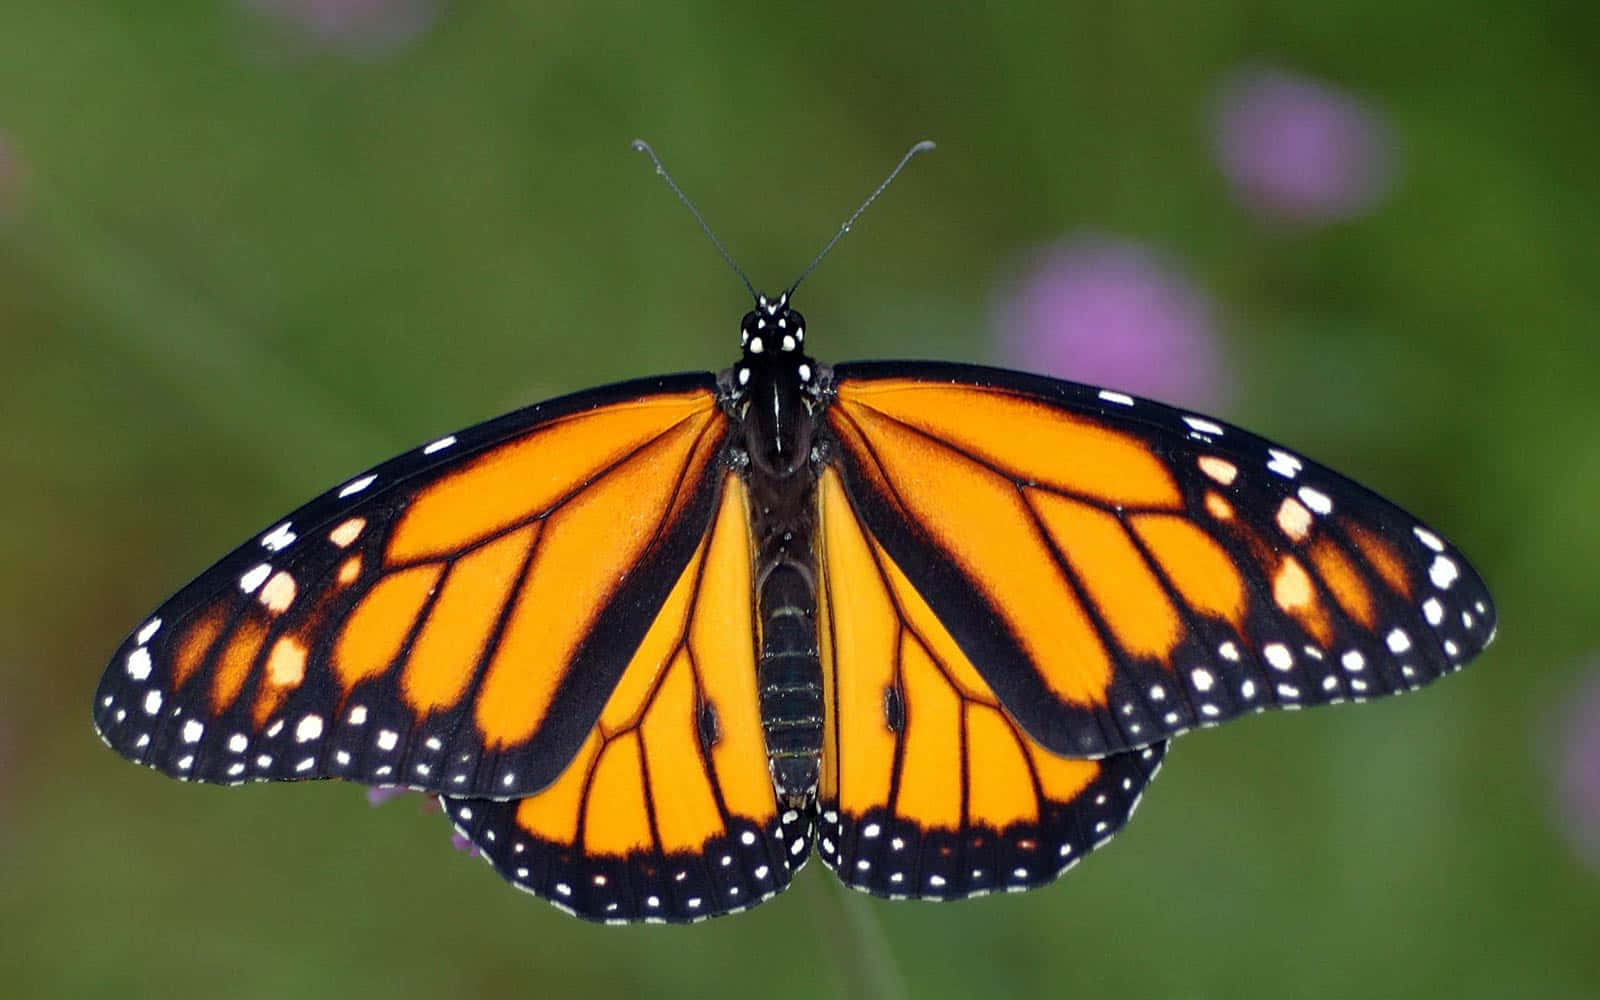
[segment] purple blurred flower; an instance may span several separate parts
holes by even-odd
[[[1131,241],[1107,236],[1078,236],[1036,252],[1004,289],[994,312],[995,338],[1005,364],[1214,412],[1223,408],[1233,392],[1212,320],[1212,306],[1203,293],[1154,251]]]
[[[1394,168],[1395,149],[1390,128],[1380,112],[1351,95],[1317,81],[1282,70],[1260,68],[1236,72],[1223,84],[1216,102],[1214,137],[1216,156],[1240,203],[1259,216],[1282,222],[1302,224],[1325,223],[1353,217],[1371,209],[1390,187]]]
[[[436,0],[240,0],[243,6],[260,17],[314,45],[362,56],[380,55],[405,46],[420,37],[437,18]]]
[[[422,794],[400,786],[373,786],[366,789],[366,797],[370,805],[377,807],[396,798]],[[452,831],[451,842],[455,849],[474,857],[480,853],[468,838],[458,832]],[[435,796],[421,796],[420,807],[423,812],[439,812],[443,810]]]
[[[1556,805],[1564,829],[1576,853],[1596,871],[1600,873],[1600,669],[1592,668],[1580,683],[1578,693],[1565,705],[1558,723],[1554,778]]]

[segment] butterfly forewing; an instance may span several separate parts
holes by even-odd
[[[1458,552],[1416,519],[1373,493],[1285,449],[1222,422],[1107,390],[991,369],[930,364],[856,364],[835,368],[835,399],[827,415],[843,489],[869,532],[922,596],[1012,717],[1037,741],[1059,753],[1090,757],[1121,752],[1248,711],[1365,698],[1414,688],[1466,662],[1493,637],[1494,612],[1482,582]]]
[[[402,455],[309,503],[231,554],[157,610],[120,648],[97,691],[94,718],[103,738],[122,754],[179,778],[234,783],[250,780],[334,777],[475,795],[514,796],[552,783],[582,746],[652,617],[700,545],[713,512],[727,420],[716,406],[710,376],[681,376],[619,386],[534,406]]]

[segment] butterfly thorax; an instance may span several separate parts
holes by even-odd
[[[823,721],[822,680],[817,638],[816,562],[813,550],[817,473],[813,456],[818,413],[823,404],[818,365],[803,352],[804,320],[781,296],[775,301],[764,298],[742,321],[743,357],[721,377],[723,405],[735,425],[731,452],[749,487],[755,545],[756,602],[759,622],[758,677],[762,718],[771,773],[779,799],[791,808],[804,807],[814,800],[819,770]]]

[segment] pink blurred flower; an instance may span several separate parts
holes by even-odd
[[[442,811],[437,798],[433,796],[423,796],[419,793],[414,793],[409,789],[397,786],[373,786],[366,789],[366,797],[370,805],[375,807],[399,797],[420,796],[420,809],[424,812],[438,812]],[[451,843],[454,848],[474,858],[479,852],[469,839],[458,832],[451,830]]]
[[[993,329],[1003,364],[1213,412],[1225,408],[1233,387],[1213,323],[1213,306],[1199,289],[1156,252],[1131,240],[1082,234],[1036,252],[1003,289],[994,311]]]
[[[1576,695],[1565,704],[1558,722],[1556,752],[1553,762],[1553,779],[1556,809],[1567,837],[1577,855],[1596,871],[1600,873],[1600,668],[1592,668],[1581,681]]]
[[[239,0],[244,7],[260,17],[312,44],[354,55],[380,55],[405,46],[420,37],[437,18],[436,0]]]
[[[1276,221],[1300,224],[1325,223],[1349,218],[1369,211],[1391,186],[1396,152],[1390,128],[1380,112],[1354,96],[1313,79],[1277,69],[1257,68],[1234,73],[1222,86],[1216,101],[1214,128],[1215,155],[1239,202],[1254,214]]]

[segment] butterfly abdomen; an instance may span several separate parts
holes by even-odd
[[[771,770],[778,795],[790,805],[799,805],[816,792],[823,724],[822,679],[816,632],[816,598],[812,578],[797,564],[786,562],[778,564],[766,577],[760,593],[759,607],[762,624],[758,676],[761,714]]]

